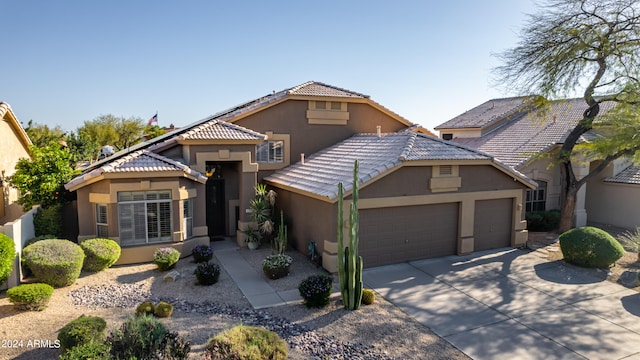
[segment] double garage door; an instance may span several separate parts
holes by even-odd
[[[360,241],[359,252],[363,259],[365,267],[369,267],[444,256],[456,254],[459,228],[459,203],[438,204],[366,209],[360,210],[360,226],[359,231]],[[476,211],[474,225],[475,251],[510,246],[512,225],[511,220],[512,199],[507,199],[476,201]]]

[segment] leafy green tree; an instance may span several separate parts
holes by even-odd
[[[147,125],[144,130],[144,138],[147,140],[160,136],[168,132],[161,127],[157,125]]]
[[[100,152],[100,147],[96,141],[85,132],[79,129],[75,132],[72,132],[67,135],[67,141],[68,149],[72,156],[72,160],[75,162],[82,161],[92,161],[97,160]]]
[[[52,142],[59,143],[65,139],[66,135],[64,131],[60,126],[56,126],[52,128],[46,125],[38,124],[33,122],[33,120],[29,120],[25,131],[29,137],[33,145],[40,147],[46,146]]]
[[[495,69],[500,83],[512,86],[524,94],[538,94],[548,99],[570,96],[576,92],[582,93],[587,108],[575,127],[571,129],[559,152],[557,161],[561,169],[563,190],[559,231],[564,232],[574,226],[573,218],[579,189],[616,159],[623,156],[634,157],[637,161],[640,142],[636,137],[640,130],[640,4],[637,0],[549,0],[539,7],[539,11],[530,17],[521,32],[518,45],[498,55],[504,63]],[[595,119],[602,119],[609,136],[588,146],[591,156],[595,155],[602,160],[599,165],[590,169],[590,173],[578,180],[572,167],[580,148],[576,146],[582,135],[594,128]],[[615,102],[615,110],[598,115],[605,102]]]
[[[71,165],[71,155],[66,149],[55,143],[51,143],[44,147],[41,147],[33,145],[29,148],[33,159],[20,159],[17,163],[15,169],[15,173],[9,177],[9,183],[20,191],[20,196],[18,200],[18,204],[22,205],[24,212],[28,210],[34,205],[40,205],[45,208],[65,201],[67,193],[63,185],[72,179],[77,173]]]
[[[110,114],[99,116],[93,120],[84,122],[83,126],[78,129],[78,133],[84,133],[96,143],[100,147],[107,145],[112,145],[117,150],[121,150],[140,142],[144,134],[146,124],[144,120],[140,118],[132,117],[127,118],[123,117],[119,117]]]

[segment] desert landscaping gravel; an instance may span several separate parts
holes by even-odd
[[[218,283],[211,286],[198,286],[192,271],[196,268],[190,256],[180,260],[176,270],[181,274],[177,281],[163,281],[164,274],[152,264],[117,266],[96,274],[83,274],[74,285],[56,290],[47,309],[41,312],[23,312],[15,310],[4,292],[0,295],[0,336],[5,346],[0,349],[0,359],[55,359],[61,353],[55,346],[57,331],[68,322],[81,315],[101,316],[107,321],[109,330],[117,327],[133,313],[136,305],[145,300],[171,302],[174,306],[173,316],[161,320],[170,331],[176,331],[192,343],[191,359],[200,358],[208,339],[219,332],[238,324],[263,326],[280,334],[289,343],[290,359],[469,359],[464,354],[379,296],[374,305],[364,306],[358,311],[344,310],[339,296],[333,296],[330,305],[321,309],[309,309],[301,303],[258,310],[253,309],[230,277],[223,269]],[[296,289],[299,283],[309,275],[325,272],[299,253],[289,251],[294,260],[290,275],[282,279],[266,281],[277,291]],[[238,249],[254,268],[260,271],[262,259],[271,253],[267,246],[254,251]]]

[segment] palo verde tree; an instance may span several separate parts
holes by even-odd
[[[107,145],[113,146],[118,150],[122,150],[131,146],[141,141],[143,137],[146,124],[143,119],[134,117],[125,118],[109,114],[107,115],[101,115],[90,121],[85,121],[82,127],[78,128],[78,132],[87,136],[101,147]]]
[[[563,189],[561,210],[560,231],[564,232],[574,226],[573,219],[578,190],[588,181],[603,170],[614,160],[620,157],[636,157],[640,148],[640,139],[635,139],[640,129],[640,3],[636,0],[549,0],[542,4],[537,13],[529,16],[528,21],[521,32],[519,43],[514,47],[498,55],[503,63],[495,69],[498,82],[512,86],[522,94],[537,94],[549,99],[571,96],[577,92],[582,94],[585,102],[585,109],[582,117],[568,135],[557,155],[557,162],[561,169]],[[603,160],[583,178],[577,179],[571,164],[577,160],[579,138],[599,124],[606,124],[605,132],[607,136],[587,146],[590,158]],[[614,104],[614,110],[600,113],[604,103]]]

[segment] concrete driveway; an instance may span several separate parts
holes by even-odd
[[[640,293],[605,280],[605,272],[566,265],[561,261],[550,262],[537,253],[515,249],[501,249],[467,256],[455,256],[365,269],[363,275],[365,287],[373,289],[391,302],[474,359],[640,359]]]

